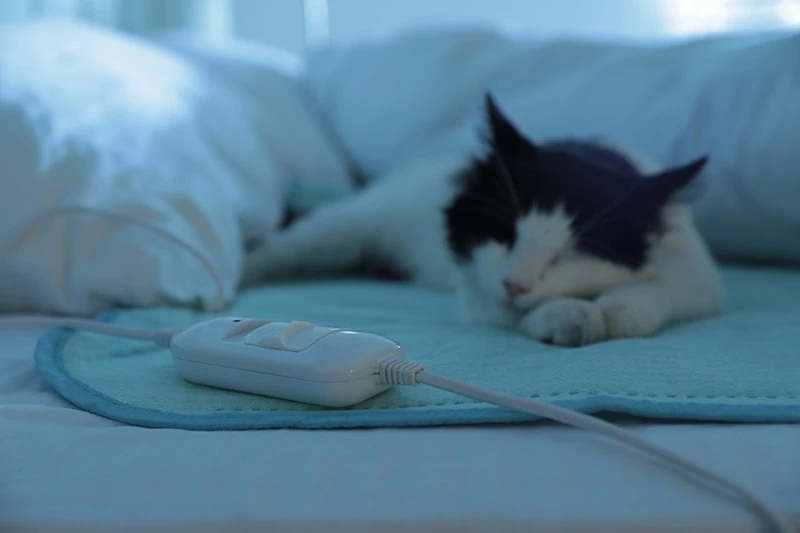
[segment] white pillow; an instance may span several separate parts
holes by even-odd
[[[388,41],[316,52],[309,59],[305,79],[320,108],[325,109],[344,145],[368,175],[376,176],[414,157],[438,152],[465,151],[474,147],[484,91],[491,89],[502,106],[530,137],[541,140],[564,136],[607,136],[633,146],[668,165],[686,162],[703,153],[710,153],[710,162],[704,174],[706,186],[696,201],[697,221],[712,248],[720,255],[738,259],[800,261],[800,170],[795,152],[800,144],[800,35],[730,36],[677,43],[640,45],[569,40],[546,42],[514,40],[489,31],[460,29],[411,33]]]
[[[291,75],[271,74],[261,89],[265,104],[259,115],[235,80],[155,44],[84,25],[44,22],[0,27],[0,311],[90,314],[118,305],[139,306],[200,302],[209,308],[233,297],[239,277],[244,237],[273,229],[281,219],[288,189],[310,173],[312,183],[323,174],[348,186],[347,169],[320,135],[314,135],[314,117],[304,104]],[[63,216],[28,225],[42,214],[62,206],[89,206],[149,224],[150,230],[97,217]],[[208,266],[157,233],[165,231],[191,246],[208,261]],[[308,165],[309,153],[325,153],[326,157]],[[221,283],[221,292],[210,275],[209,267]]]
[[[187,57],[215,79],[224,81],[238,99],[252,130],[256,132],[258,147],[251,147],[231,138],[227,128],[215,128],[218,139],[230,152],[229,157],[243,167],[246,191],[253,182],[263,181],[264,163],[253,157],[253,151],[268,152],[282,176],[291,177],[288,202],[292,207],[304,209],[348,195],[353,189],[352,170],[334,135],[330,135],[327,124],[322,120],[312,100],[307,97],[301,76],[303,65],[301,58],[287,51],[235,40],[212,44],[181,33],[165,33],[154,37],[162,44]]]

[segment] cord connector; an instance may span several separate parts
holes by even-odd
[[[420,372],[425,370],[424,365],[412,361],[408,361],[395,357],[390,357],[379,362],[378,369],[379,381],[381,384],[406,386],[417,385],[419,382],[417,378]]]

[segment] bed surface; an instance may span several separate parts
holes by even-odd
[[[74,409],[49,390],[33,368],[32,353],[39,331],[0,331],[0,532],[152,533],[258,531],[368,531],[378,533],[400,531],[475,531],[652,532],[697,531],[756,532],[759,527],[749,514],[715,498],[624,448],[594,435],[557,426],[537,425],[326,431],[193,432],[129,427]],[[635,432],[741,482],[800,523],[800,425],[711,425],[630,423]]]

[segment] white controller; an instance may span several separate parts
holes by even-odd
[[[170,344],[175,368],[185,380],[203,385],[329,407],[345,407],[357,404],[387,390],[390,386],[379,383],[378,364],[389,358],[403,358],[402,348],[394,342],[376,335],[342,329],[317,326],[306,322],[274,322],[262,319],[221,317],[197,324],[176,335]]]

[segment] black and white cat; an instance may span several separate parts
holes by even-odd
[[[724,309],[725,292],[718,269],[695,227],[688,207],[679,196],[705,166],[705,157],[679,168],[660,170],[640,157],[605,143],[568,141],[538,145],[525,138],[486,95],[488,133],[485,153],[470,159],[458,157],[421,160],[382,178],[354,196],[318,209],[269,239],[247,257],[242,282],[249,283],[297,274],[332,275],[372,262],[389,263],[418,284],[456,290],[459,315],[467,322],[516,327],[534,339],[573,347],[611,339],[650,336],[671,324],[716,315]]]

